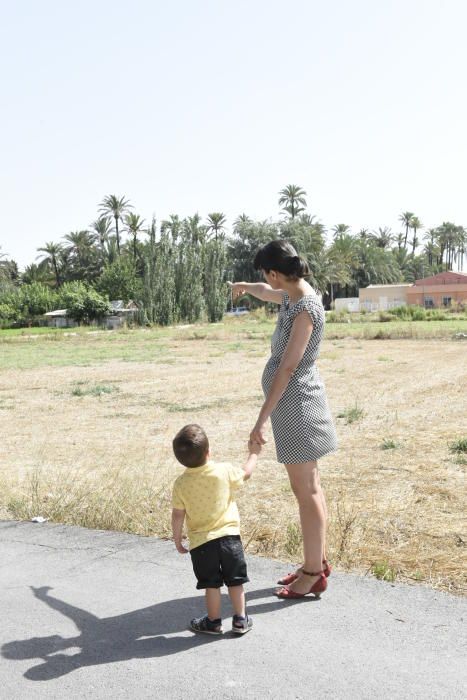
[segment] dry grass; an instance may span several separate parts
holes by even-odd
[[[241,463],[245,442],[261,404],[260,377],[268,349],[270,323],[244,324],[235,323],[209,328],[185,328],[164,333],[104,335],[15,343],[19,369],[8,366],[0,372],[0,418],[2,426],[2,448],[0,456],[0,515],[24,519],[40,514],[61,522],[168,537],[171,483],[179,471],[171,452],[171,438],[181,425],[195,420],[207,428],[214,458]],[[320,366],[335,417],[340,439],[340,451],[322,461],[321,472],[330,510],[329,554],[338,567],[372,573],[380,578],[424,581],[435,587],[462,594],[467,535],[463,532],[465,453],[449,449],[465,440],[467,370],[464,345],[450,340],[345,340],[325,340]],[[264,452],[257,472],[239,496],[243,534],[248,551],[288,560],[299,559],[301,543],[296,508],[283,467],[276,463],[271,439]],[[348,421],[348,410],[358,406],[359,420]],[[73,364],[75,341],[81,366]],[[54,346],[50,364],[46,360],[49,346]],[[382,449],[381,445],[394,443],[395,449]],[[122,359],[114,356],[121,343]]]

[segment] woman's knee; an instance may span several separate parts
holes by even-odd
[[[320,491],[320,484],[317,466],[311,466],[309,469],[297,471],[292,469],[288,469],[290,485],[293,492],[298,502],[308,503],[313,496],[319,495]]]

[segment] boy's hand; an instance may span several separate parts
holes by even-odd
[[[250,439],[248,442],[248,449],[250,454],[260,455],[258,454],[260,454],[262,450],[262,446],[260,443],[254,442]]]
[[[189,551],[186,547],[185,548],[181,542],[175,542],[175,544],[177,551],[181,554],[187,554]]]

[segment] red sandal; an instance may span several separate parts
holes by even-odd
[[[298,577],[299,573],[294,572],[291,572],[276,582],[280,585],[288,585],[294,582]],[[324,559],[322,563],[323,565],[323,572],[325,577],[328,578],[332,572],[332,568],[328,561],[329,560]],[[300,567],[299,572],[303,571]]]
[[[319,578],[307,592],[302,594],[292,590],[287,584],[276,592],[277,597],[285,599],[298,599],[310,594],[314,594],[315,598],[319,599],[321,595],[327,588],[327,580],[324,571],[316,572],[309,572],[302,569],[300,573],[311,577],[318,576]]]

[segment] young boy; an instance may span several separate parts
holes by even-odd
[[[174,542],[178,552],[183,554],[189,552],[182,544],[182,528],[186,516],[191,559],[197,582],[197,589],[205,589],[207,614],[202,617],[191,620],[190,626],[193,631],[219,635],[223,632],[221,616],[221,586],[226,583],[234,613],[232,621],[232,631],[239,634],[247,633],[252,628],[252,619],[246,614],[243,584],[249,581],[239,529],[239,515],[235,499],[235,492],[252,473],[261,449],[261,445],[249,443],[249,455],[243,468],[211,462],[208,438],[200,425],[190,424],[181,429],[173,439],[173,450],[178,461],[186,467],[185,472],[176,479],[173,490],[172,526]]]

